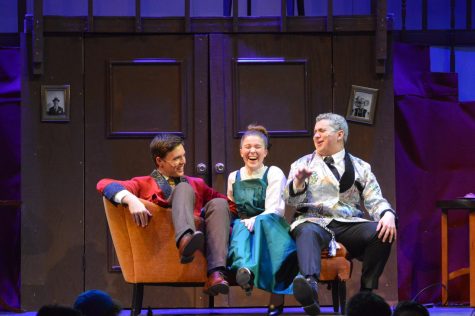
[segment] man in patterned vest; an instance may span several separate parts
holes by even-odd
[[[376,178],[372,172],[369,164],[345,151],[344,146],[348,136],[348,124],[342,116],[332,113],[326,113],[317,116],[313,139],[316,150],[312,153],[301,158],[292,164],[284,196],[288,204],[295,206],[297,210],[296,217],[291,226],[291,234],[296,239],[299,267],[301,275],[294,279],[294,295],[308,315],[317,315],[320,311],[317,296],[317,285],[320,275],[322,249],[328,248],[331,256],[336,252],[336,241],[342,243],[353,257],[362,258],[363,264],[360,290],[369,291],[378,287],[378,281],[389,256],[392,242],[396,239],[396,214],[382,194]],[[360,207],[361,201],[372,219],[370,220],[363,218],[364,214]]]

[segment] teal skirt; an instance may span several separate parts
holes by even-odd
[[[242,267],[246,267],[252,272],[254,277],[253,282],[254,286],[260,289],[277,294],[292,294],[292,282],[298,271],[297,255],[295,242],[291,237],[289,233],[290,228],[285,219],[275,214],[265,214],[256,216],[254,227],[252,234],[238,218],[234,221],[233,225],[228,257],[230,265],[230,270],[235,272]]]

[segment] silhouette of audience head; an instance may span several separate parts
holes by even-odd
[[[58,305],[45,305],[41,307],[37,313],[37,316],[82,316],[81,312],[77,310],[70,307]]]
[[[361,291],[352,297],[349,301],[347,305],[347,316],[391,316],[391,309],[388,303],[380,296],[370,291]]]
[[[397,304],[397,305],[394,311],[393,316],[428,316],[430,315],[427,309],[421,304],[417,302],[413,301],[402,301]]]
[[[77,298],[74,304],[74,308],[78,310],[85,316],[117,316],[120,312],[122,308],[117,302],[112,299],[110,295],[102,291],[98,290],[88,290],[88,291],[81,293]]]

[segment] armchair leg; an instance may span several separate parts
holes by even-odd
[[[340,311],[342,315],[345,315],[346,311],[346,282],[344,281],[338,281],[339,285],[339,295],[340,307]]]
[[[132,301],[131,316],[136,316],[140,314],[142,309],[143,296],[144,288],[144,284],[140,283],[137,283],[133,285],[133,294]]]
[[[339,291],[340,289],[338,280],[335,280],[331,282],[332,299],[333,309],[336,314],[339,310]]]

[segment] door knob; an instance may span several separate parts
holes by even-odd
[[[196,166],[196,170],[197,174],[202,175],[206,174],[207,170],[207,165],[204,163],[198,163]]]
[[[225,169],[225,165],[222,163],[216,163],[215,168],[216,173],[220,174],[224,173]]]

